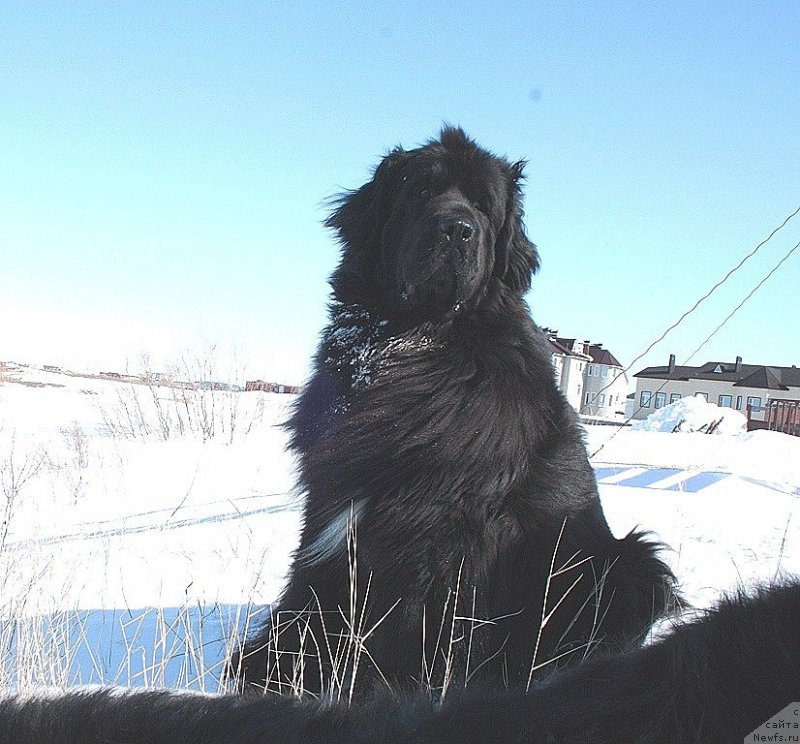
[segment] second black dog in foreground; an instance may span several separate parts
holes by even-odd
[[[384,700],[350,708],[304,703],[284,697],[182,695],[168,692],[118,693],[106,691],[27,700],[11,698],[0,701],[0,743],[5,744],[325,744],[465,744],[495,742],[506,744],[652,744],[684,742],[724,743],[737,742],[800,696],[800,582],[730,599],[698,621],[678,627],[659,643],[621,655],[595,659],[538,683],[531,692],[470,690],[450,696],[442,708],[423,696]]]

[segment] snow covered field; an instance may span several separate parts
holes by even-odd
[[[280,426],[293,396],[169,386],[83,376],[7,364],[0,393],[0,684],[21,687],[94,683],[186,687],[216,692],[228,646],[280,591],[299,529],[299,499],[292,491],[292,461],[284,451],[285,435]],[[800,439],[770,432],[706,434],[595,426],[587,427],[587,441],[608,519],[618,536],[640,525],[671,546],[666,558],[680,579],[687,599],[698,608],[708,606],[722,592],[800,570]]]

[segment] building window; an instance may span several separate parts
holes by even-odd
[[[681,394],[677,393],[671,393],[670,396],[670,403],[673,403],[681,399]]]
[[[718,400],[718,405],[721,407],[732,407],[732,396],[725,394],[720,394]]]
[[[762,405],[762,401],[761,397],[756,397],[748,396],[747,401],[747,406],[753,408],[760,409]]]
[[[651,391],[642,391],[640,398],[640,408],[649,408],[651,401]]]
[[[585,395],[585,403],[586,405],[590,404],[591,393],[587,392]]]
[[[602,406],[605,405],[605,394],[601,393],[598,396],[598,405]]]
[[[741,410],[742,408],[742,400],[743,400],[741,395],[738,395],[736,401],[736,410]]]
[[[694,394],[697,395],[702,396],[707,402],[708,400],[708,393],[699,391]]]
[[[594,374],[594,370],[593,365],[588,365],[588,369],[587,374],[589,376],[593,376]]]
[[[657,392],[655,395],[655,402],[654,407],[657,409],[663,407],[666,403],[666,393],[662,392]]]

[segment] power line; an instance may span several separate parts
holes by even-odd
[[[689,356],[686,361],[690,361],[713,337],[720,330],[724,327],[727,323],[755,293],[791,256],[800,246],[800,242],[797,242],[780,260],[761,280],[729,314]]]
[[[800,241],[785,254],[781,258],[773,267],[748,293],[742,300],[686,359],[684,364],[688,363],[730,320],[800,247]],[[738,264],[736,268],[728,272],[725,278],[695,304],[694,309],[719,286],[725,281],[750,257],[785,225],[793,217],[800,212],[800,206],[796,211],[791,215],[777,228],[753,251]],[[632,365],[652,348],[656,341],[606,386],[600,392],[606,389],[621,375],[628,371]],[[603,450],[607,443],[621,431],[621,427],[589,456],[593,458]],[[631,421],[636,414],[641,410],[642,406],[641,405],[626,419],[625,424]],[[674,325],[663,334],[661,339],[673,328],[677,326],[688,313],[685,313]],[[667,384],[667,379],[656,389],[656,394],[662,390]]]
[[[746,255],[687,310],[674,322],[668,327],[638,355],[617,375],[606,385],[594,394],[598,395],[610,387],[619,377],[624,375],[640,360],[645,356],[672,331],[678,327],[688,316],[695,312],[700,305],[709,298],[735,274],[747,261],[753,257],[779,232],[796,216],[800,213],[800,205],[796,210],[785,218],[782,223],[772,230],[770,234]]]

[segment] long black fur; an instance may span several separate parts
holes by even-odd
[[[691,742],[727,744],[737,742],[800,696],[800,584],[795,583],[729,599],[697,621],[678,627],[662,641],[619,655],[597,656],[579,666],[558,671],[526,692],[472,689],[449,695],[441,708],[429,695],[389,698],[351,707],[300,701],[286,696],[205,696],[164,692],[122,693],[107,691],[75,693],[53,698],[8,698],[0,701],[0,744],[487,744],[687,744]]]
[[[618,541],[607,527],[574,412],[556,388],[547,341],[532,320],[523,296],[540,261],[523,227],[520,185],[522,168],[479,147],[459,129],[445,128],[438,139],[410,152],[398,148],[384,158],[369,183],[342,197],[328,221],[342,243],[342,260],[332,277],[333,301],[309,382],[305,385],[290,422],[291,444],[299,459],[299,484],[306,496],[304,528],[287,587],[270,621],[231,660],[241,686],[326,692],[384,680],[394,685],[438,688],[478,678],[518,688],[552,665],[580,661],[599,647],[625,648],[636,642],[673,600],[673,575],[656,556],[657,547],[637,531]]]

